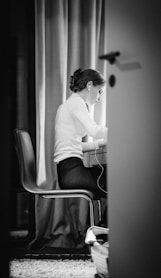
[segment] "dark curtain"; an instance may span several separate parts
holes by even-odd
[[[10,177],[11,179],[9,196],[10,210],[10,227],[12,230],[12,226],[17,220],[17,216],[15,211],[17,204],[17,194],[23,190],[20,180],[19,166],[15,147],[14,128],[20,128],[29,131],[32,139],[35,151],[36,151],[35,145],[36,139],[36,118],[35,95],[35,11],[35,7],[34,3],[25,0],[19,1],[10,1],[8,12],[10,14],[9,21],[9,28],[7,33],[5,33],[7,37],[6,45],[8,53],[8,59],[5,60],[8,68],[8,72],[6,76],[6,86],[9,87],[8,94],[9,131],[10,148],[9,161]],[[29,210],[28,221],[29,237],[33,238],[35,234],[34,220],[34,197],[29,194],[29,202],[28,206]]]
[[[1,223],[0,236],[0,243],[2,255],[1,261],[0,274],[1,277],[9,277],[9,263],[11,247],[10,244],[10,231],[12,224],[17,220],[14,216],[14,212],[16,208],[12,206],[13,203],[16,199],[14,193],[18,190],[22,188],[20,181],[19,168],[15,149],[14,132],[13,133],[15,127],[23,128],[29,130],[32,135],[33,142],[35,142],[35,128],[36,124],[35,115],[35,67],[34,63],[35,43],[35,28],[34,5],[34,1],[20,0],[15,1],[9,0],[3,3],[0,10],[0,35],[1,39],[0,48],[1,76],[1,128],[1,183],[0,206],[0,219]],[[34,234],[34,226],[29,229],[29,233],[33,238]],[[35,220],[31,217],[33,222]]]

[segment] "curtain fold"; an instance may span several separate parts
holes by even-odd
[[[38,176],[37,180],[40,187],[45,183],[48,188],[58,188],[59,186],[57,181],[56,166],[53,161],[54,143],[54,125],[56,112],[58,107],[71,93],[68,88],[69,76],[78,68],[92,68],[100,70],[106,78],[106,68],[104,62],[98,59],[99,54],[104,53],[106,44],[105,11],[105,0],[81,0],[83,1],[75,0],[35,0],[36,46],[36,97],[37,157],[37,170]],[[44,247],[80,248],[84,246],[84,236],[89,224],[89,210],[87,201],[75,199],[65,200],[60,199],[56,200],[45,200],[37,198],[35,207],[36,215],[36,240]],[[97,110],[93,111],[93,116],[98,123],[106,124],[106,95],[99,104]]]

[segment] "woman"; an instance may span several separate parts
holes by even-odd
[[[90,107],[98,102],[103,91],[105,81],[101,74],[98,71],[91,69],[82,70],[78,68],[70,78],[70,88],[73,93],[58,109],[55,122],[55,145],[54,160],[57,165],[58,180],[60,188],[65,189],[75,189],[77,188],[90,190],[96,194],[99,198],[107,196],[106,190],[106,185],[105,170],[100,180],[100,187],[97,185],[98,175],[94,169],[85,167],[83,161],[83,154],[85,150],[96,149],[105,144],[107,140],[107,127],[96,124],[91,118],[89,111]],[[85,142],[81,139],[87,135],[93,137],[95,141],[89,142]]]

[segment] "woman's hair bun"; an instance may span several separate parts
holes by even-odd
[[[81,68],[80,68],[76,70],[73,75],[70,76],[70,88],[73,92],[77,92],[79,89],[79,87],[77,81],[80,79],[82,72]]]
[[[70,85],[69,83],[70,89],[74,92],[79,92],[86,88],[88,82],[91,81],[93,82],[93,86],[96,86],[101,85],[101,86],[105,84],[105,81],[102,75],[97,71],[93,69],[87,69],[82,71],[81,67],[74,72],[72,76],[70,76]]]
[[[75,79],[79,79],[81,75],[82,71],[82,69],[80,68],[76,70],[73,75],[75,78]]]

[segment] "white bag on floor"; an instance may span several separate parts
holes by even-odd
[[[108,266],[109,250],[108,238],[109,230],[108,228],[105,228],[97,226],[91,226],[87,231],[85,241],[85,243],[89,245],[92,259],[96,267],[97,272],[100,278],[108,278],[109,276]]]

